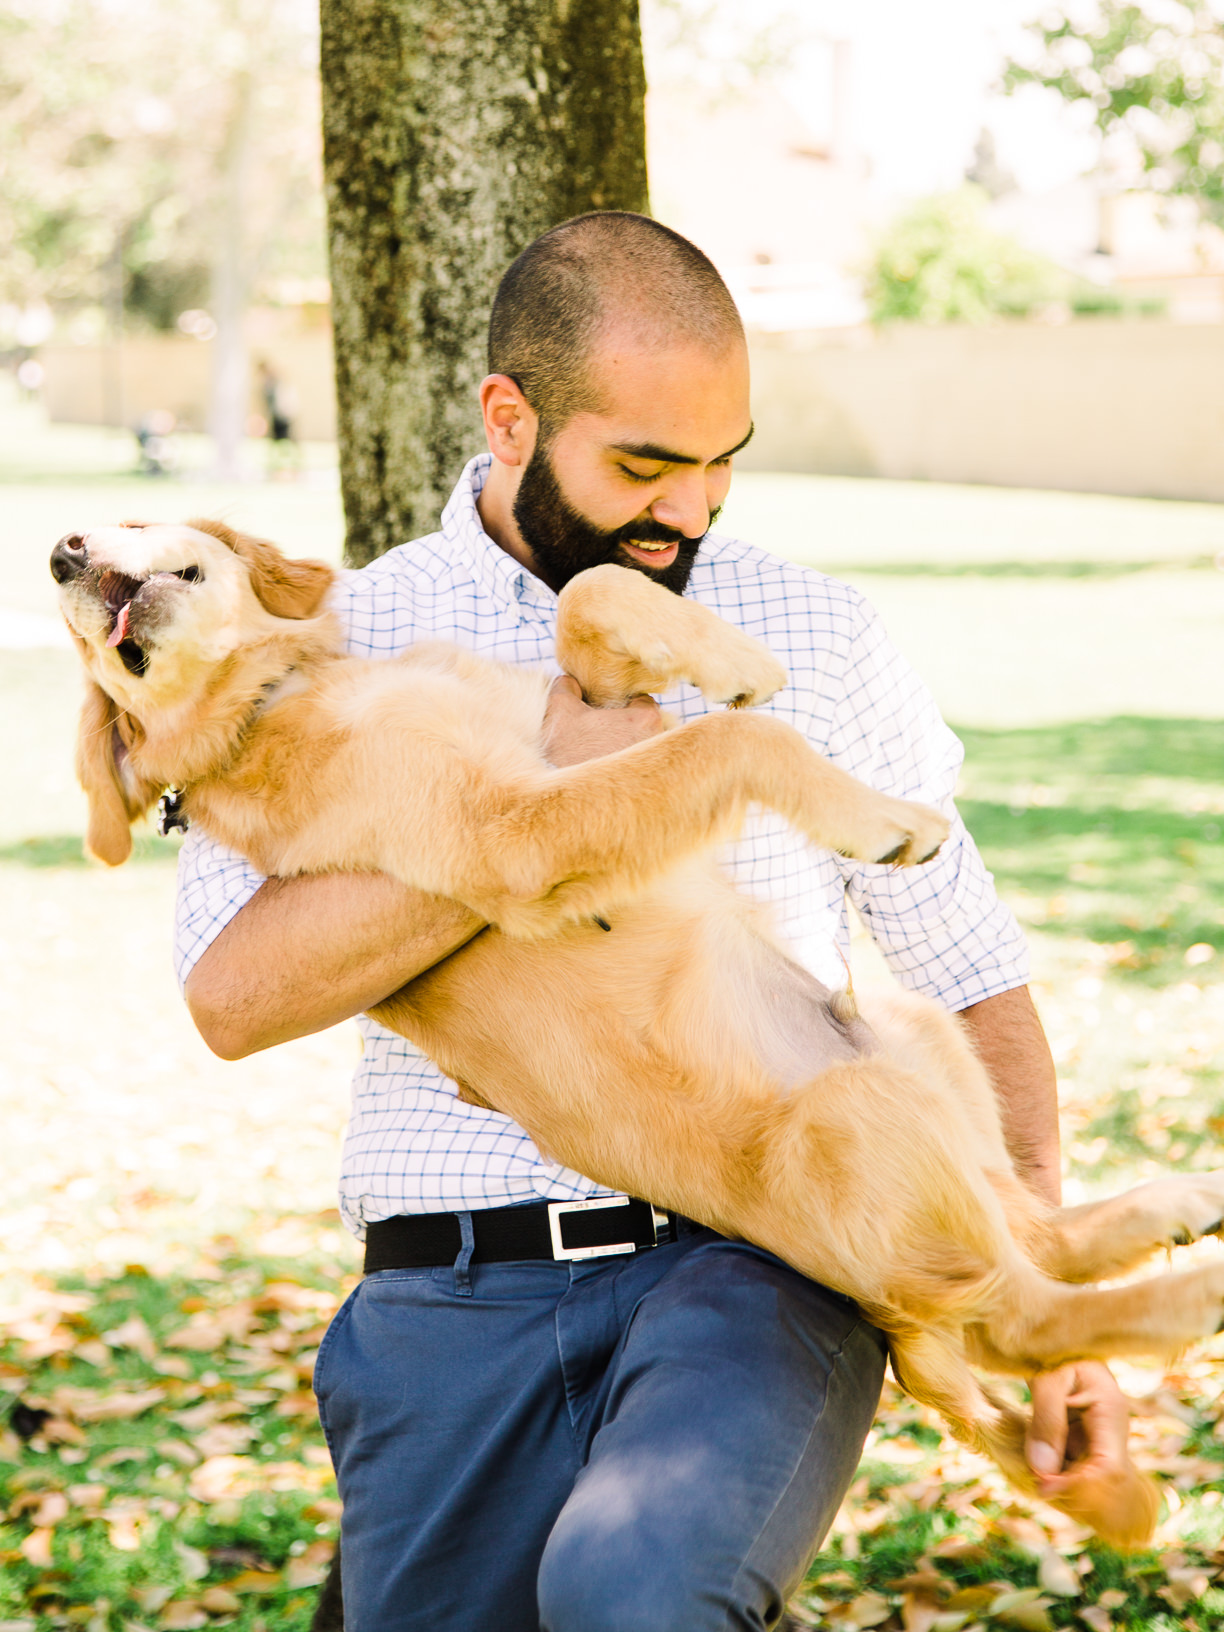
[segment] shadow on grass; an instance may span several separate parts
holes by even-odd
[[[92,867],[99,865],[85,856],[82,837],[78,835],[41,835],[0,846],[0,862],[35,868]],[[139,835],[134,837],[131,863],[176,863],[180,846],[177,841],[153,835]]]
[[[1186,952],[1192,945],[1224,950],[1224,721],[1124,718],[1004,732],[965,730],[966,770],[960,808],[1000,886],[1045,933],[1072,935],[1113,947],[1117,964],[1160,981],[1184,977]]]

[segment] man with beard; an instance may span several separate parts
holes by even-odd
[[[347,1222],[367,1239],[366,1277],[336,1318],[321,1348],[315,1382],[343,1497],[344,1601],[349,1632],[689,1632],[774,1627],[851,1481],[879,1395],[885,1346],[852,1305],[760,1251],[618,1197],[549,1161],[507,1117],[462,1103],[433,1065],[362,1012],[461,945],[481,927],[466,910],[373,875],[262,880],[243,860],[190,835],[180,880],[179,957],[191,1011],[210,1046],[230,1059],[358,1014],[365,1041],[345,1144],[340,1198]],[[712,264],[685,239],[642,217],[607,212],[562,224],[532,244],[505,274],[494,305],[481,401],[489,452],[465,468],[436,535],[404,545],[342,582],[334,602],[356,653],[388,656],[417,638],[446,637],[502,660],[537,663],[551,659],[557,591],[579,570],[607,560],[647,573],[764,639],[788,668],[791,684],[770,706],[835,761],[889,793],[950,808],[960,748],[856,591],[708,530],[729,486],[732,456],[750,439],[747,349],[736,308]],[[813,848],[775,819],[753,820],[727,862],[742,887],[771,902],[797,957],[829,985],[840,985],[849,894],[901,979],[960,1012],[997,1084],[1010,1144],[1033,1186],[1058,1198],[1054,1071],[1027,990],[1023,942],[960,823],[934,863],[913,872],[853,864]],[[1124,1416],[1104,1368],[1078,1366],[1038,1379],[1032,1462],[1051,1490],[1107,1475],[1123,1454]],[[614,752],[660,728],[652,701],[595,712],[563,678],[554,688],[545,743],[557,765]],[[665,702],[684,718],[707,707],[689,687]],[[1081,1436],[1065,1469],[1071,1406]],[[614,1205],[575,1213],[563,1204],[603,1198]],[[547,992],[525,994],[547,1026]]]

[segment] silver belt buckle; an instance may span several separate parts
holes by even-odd
[[[631,1199],[628,1195],[603,1196],[576,1202],[557,1202],[548,1204],[549,1227],[554,1261],[578,1261],[637,1251],[636,1244],[632,1241],[591,1247],[568,1248],[563,1245],[561,1231],[561,1216],[567,1213],[616,1207],[628,1206]]]

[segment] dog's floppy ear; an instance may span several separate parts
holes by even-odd
[[[220,521],[194,518],[188,525],[213,536],[233,550],[248,566],[254,592],[264,608],[274,616],[289,619],[306,619],[316,615],[335,577],[332,567],[318,560],[289,558],[268,541],[238,532]]]
[[[80,718],[76,759],[77,776],[88,800],[88,820],[85,847],[88,854],[112,867],[122,864],[132,851],[130,825],[148,810],[161,789],[133,777],[129,769],[125,773],[131,726],[112,699],[95,683],[89,680]]]

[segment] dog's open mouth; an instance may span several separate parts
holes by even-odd
[[[128,672],[135,676],[143,676],[148,666],[149,657],[146,648],[129,635],[128,628],[133,604],[147,580],[136,579],[117,572],[107,572],[99,579],[98,590],[100,598],[111,620],[111,626],[106,645],[115,649]]]

